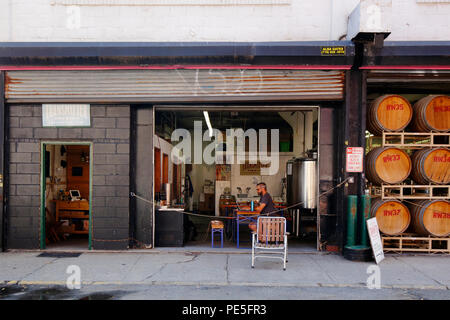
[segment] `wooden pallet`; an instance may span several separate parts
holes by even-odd
[[[423,133],[401,132],[382,132],[381,143],[382,147],[392,147],[414,149],[426,148],[435,147],[450,147],[450,138],[447,139],[447,143],[435,143],[435,137],[450,137],[450,133],[441,133],[431,132]]]
[[[372,198],[377,197],[382,197],[381,188],[382,187],[370,185],[368,186],[369,190],[369,193]]]
[[[422,236],[418,236],[411,234],[403,234],[398,236],[393,236],[381,235],[382,243],[384,252],[414,252],[437,253],[446,253],[450,254],[450,237],[442,238],[436,238],[429,236],[428,237]]]
[[[369,189],[372,197],[380,196],[383,200],[394,199],[401,200],[408,199],[425,200],[446,199],[450,198],[450,185],[405,185],[391,185],[371,186]]]

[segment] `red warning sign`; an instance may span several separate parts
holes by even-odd
[[[347,147],[346,152],[346,172],[363,172],[363,166],[364,148],[360,147]]]

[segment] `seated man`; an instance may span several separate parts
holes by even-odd
[[[256,187],[257,194],[261,197],[259,203],[259,204],[254,210],[258,212],[263,215],[269,215],[278,216],[277,211],[274,206],[274,204],[272,198],[268,192],[267,193],[267,188],[265,183],[264,182],[260,182]],[[252,231],[256,231],[257,227],[255,222],[250,222],[249,227]]]

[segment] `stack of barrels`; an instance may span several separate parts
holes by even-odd
[[[421,185],[433,184],[442,185],[450,185],[450,150],[444,147],[436,148],[424,148],[414,152],[411,156],[403,150],[395,147],[379,147],[372,150],[366,155],[365,168],[366,177],[373,185],[392,184],[400,184],[409,178],[416,184]],[[450,97],[441,95],[431,95],[418,100],[412,107],[407,99],[399,95],[384,95],[379,97],[372,102],[368,111],[367,128],[372,134],[379,136],[384,132],[396,132],[408,130],[415,132],[450,132]],[[448,200],[423,200],[403,201],[374,199],[371,208],[371,215],[376,218],[381,232],[388,235],[399,235],[408,230],[424,236],[446,237],[450,236],[450,204]]]

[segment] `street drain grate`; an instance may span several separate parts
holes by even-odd
[[[40,254],[36,257],[56,258],[75,258],[80,256],[81,254],[81,253],[63,252],[55,253],[57,252],[45,252]]]

